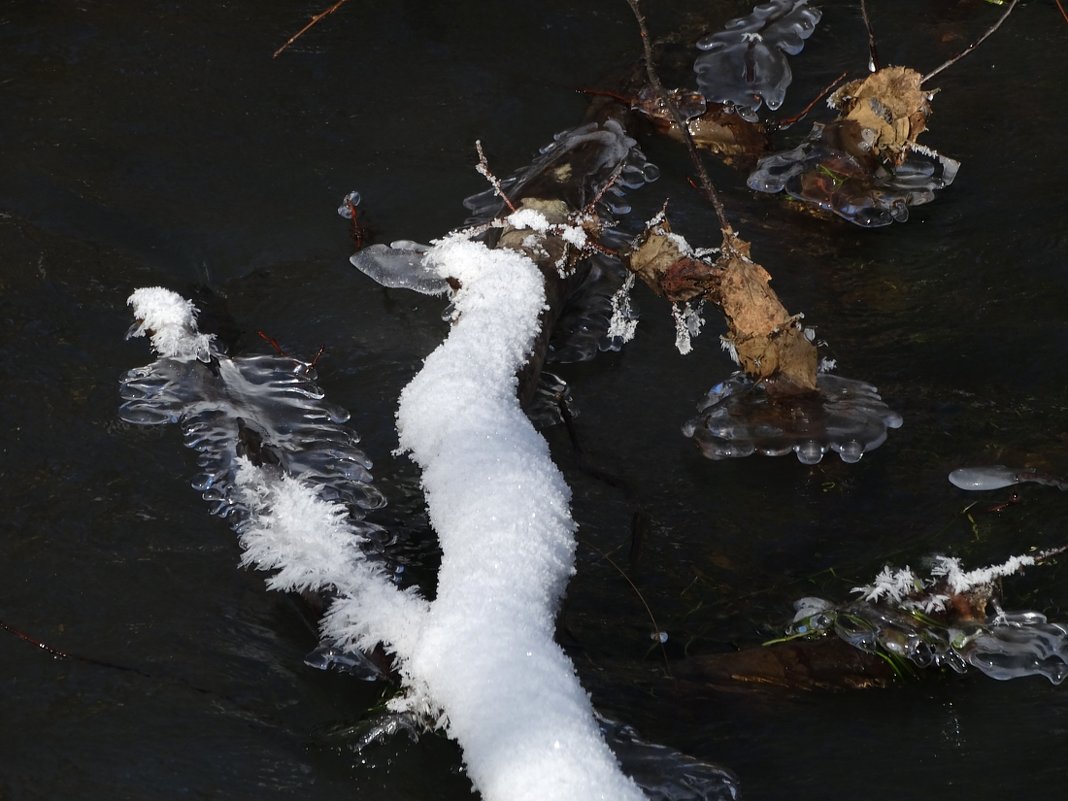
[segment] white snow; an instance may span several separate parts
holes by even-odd
[[[943,578],[954,594],[959,594],[980,586],[991,584],[995,579],[1017,573],[1024,567],[1033,565],[1037,562],[1033,557],[1022,555],[1009,557],[1004,563],[963,572],[959,559],[943,556],[935,556],[935,563],[931,570],[932,576]]]
[[[462,287],[454,299],[460,315],[447,340],[427,358],[424,368],[403,391],[397,419],[401,445],[421,467],[431,522],[438,533],[443,553],[437,594],[407,668],[445,713],[447,731],[462,747],[469,774],[485,801],[619,799],[641,799],[642,793],[621,771],[599,732],[588,697],[579,684],[573,666],[553,639],[554,620],[561,594],[573,570],[574,526],[569,510],[569,490],[549,455],[547,446],[520,409],[516,396],[516,378],[538,331],[538,316],[545,301],[542,277],[535,263],[515,251],[491,250],[454,234],[439,242],[430,255],[441,273],[458,279]]]
[[[894,570],[888,566],[884,566],[871,585],[852,588],[851,592],[860,593],[864,600],[873,602],[884,601],[890,603],[900,603],[908,596],[922,589],[922,585],[908,566],[900,570]]]
[[[199,359],[206,362],[211,358],[213,336],[199,333],[196,321],[197,311],[193,303],[173,291],[160,287],[148,287],[135,290],[127,300],[137,322],[127,337],[149,336],[153,348],[159,357],[183,360]]]
[[[703,303],[694,308],[690,303],[686,302],[681,304],[673,303],[671,308],[676,330],[676,348],[681,355],[688,355],[692,350],[692,339],[699,335],[704,323],[701,313]]]
[[[540,212],[532,208],[522,208],[508,215],[506,220],[509,225],[516,229],[529,229],[541,233],[545,233],[550,229],[550,224],[546,217]]]
[[[468,773],[484,801],[636,801],[645,795],[622,771],[603,737],[590,702],[567,656],[553,639],[555,615],[574,566],[575,541],[569,489],[516,398],[517,376],[539,332],[539,316],[546,302],[542,274],[532,260],[517,251],[489,249],[456,233],[437,242],[424,256],[424,263],[439,275],[460,281],[453,302],[457,314],[449,335],[402,393],[397,419],[401,447],[420,466],[430,519],[440,539],[442,558],[434,602],[397,587],[383,570],[367,560],[343,504],[323,499],[312,484],[239,458],[234,499],[249,512],[237,526],[245,565],[272,572],[267,586],[284,591],[329,590],[337,596],[321,623],[324,638],[344,647],[370,649],[379,643],[394,653],[408,695],[392,706],[430,714],[462,748]],[[197,332],[194,305],[166,289],[139,289],[129,300],[140,323],[134,335],[150,334],[160,356],[209,358],[212,339]]]

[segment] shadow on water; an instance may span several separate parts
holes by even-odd
[[[238,568],[236,542],[186,486],[194,465],[175,432],[130,428],[116,420],[116,377],[148,359],[141,342],[123,342],[130,289],[158,283],[197,296],[244,350],[262,349],[261,328],[303,357],[328,346],[318,373],[331,401],[348,407],[391,505],[381,519],[415,541],[428,536],[414,468],[391,456],[395,397],[444,333],[438,303],[375,287],[348,266],[349,232],[334,211],[342,195],[357,187],[379,240],[437,237],[463,220],[460,200],[483,186],[471,168],[476,137],[505,173],[582,116],[585,100],[572,90],[602,84],[638,57],[634,26],[624,2],[528,3],[500,14],[485,4],[350,3],[276,61],[269,55],[319,7],[270,1],[251,4],[142,3],[136,9],[86,1],[57,6],[17,1],[0,10],[0,90],[4,154],[0,162],[0,300],[3,532],[0,542],[0,619],[66,652],[114,665],[59,659],[0,632],[0,798],[166,799],[215,796],[281,798],[468,798],[456,750],[442,740],[396,741],[360,759],[321,735],[378,702],[379,689],[301,665],[316,637],[299,609]],[[1010,491],[990,493],[970,519],[960,511],[973,500],[944,480],[955,466],[1002,462],[1068,473],[1065,260],[1068,232],[1058,211],[1066,157],[1054,134],[1065,126],[1066,29],[1051,2],[1026,4],[975,54],[941,76],[927,143],[964,163],[955,185],[894,229],[867,231],[800,213],[781,197],[750,194],[739,175],[714,166],[729,211],[773,275],[778,293],[828,340],[843,374],[875,383],[906,424],[858,465],[762,459],[709,463],[678,432],[702,394],[731,370],[711,329],[686,359],[674,355],[672,322],[659,300],[644,294],[639,338],[624,351],[563,370],[579,405],[578,430],[589,458],[627,480],[630,494],[580,469],[561,431],[548,436],[573,487],[582,545],[560,628],[596,701],[650,738],[734,768],[749,799],[909,798],[941,787],[974,798],[991,798],[990,765],[1018,798],[1060,798],[1068,711],[1063,692],[1036,679],[1003,684],[976,676],[849,694],[717,693],[665,679],[644,608],[602,553],[629,569],[677,658],[754,644],[776,633],[801,594],[840,598],[883,566],[946,550],[979,563],[1062,542],[1068,500],[1048,487],[1019,488],[1023,503],[988,514]],[[996,12],[981,2],[873,6],[883,61],[932,67],[978,33]],[[856,7],[830,1],[822,25],[797,61],[787,114],[847,66],[866,60]],[[698,245],[715,236],[710,216],[684,184],[685,161],[669,143],[651,143],[649,158],[679,167],[635,204],[643,212],[671,194],[681,229]],[[1068,618],[1063,565],[1006,582],[1007,604]],[[662,31],[707,8],[648,9]],[[635,511],[642,523],[641,549],[628,561]],[[733,2],[710,25],[744,10]]]

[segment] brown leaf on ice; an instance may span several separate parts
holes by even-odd
[[[905,149],[913,143],[926,126],[926,118],[931,112],[929,101],[932,93],[921,88],[922,75],[914,70],[902,67],[886,67],[861,80],[850,82],[833,93],[829,101],[830,105],[840,111],[840,120],[856,123],[855,135],[849,147],[851,154],[860,157],[870,154],[897,163],[903,158]]]

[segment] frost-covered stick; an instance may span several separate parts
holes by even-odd
[[[472,781],[486,799],[638,799],[643,794],[620,770],[599,732],[590,704],[567,657],[553,639],[555,614],[563,590],[574,569],[574,525],[569,512],[569,491],[546,446],[518,405],[517,378],[537,336],[545,295],[543,273],[531,259],[515,250],[494,249],[453,234],[430,251],[442,274],[457,279],[462,287],[453,299],[459,316],[448,337],[402,394],[397,418],[401,446],[421,466],[430,519],[439,536],[443,554],[436,597],[407,669],[445,713],[445,730],[461,744]]]
[[[599,798],[638,801],[643,793],[621,772],[566,655],[553,640],[555,614],[566,583],[574,569],[574,524],[568,508],[569,492],[543,441],[522,411],[516,394],[519,370],[531,352],[545,298],[543,273],[529,257],[507,248],[495,250],[456,234],[438,243],[426,256],[442,274],[462,283],[454,299],[459,316],[448,337],[404,392],[398,416],[401,444],[422,467],[430,517],[441,540],[443,555],[435,602],[398,589],[381,570],[366,560],[343,503],[326,500],[306,481],[239,457],[234,499],[248,513],[238,525],[245,564],[274,572],[268,586],[285,591],[328,591],[337,596],[322,623],[323,636],[349,646],[371,648],[380,642],[393,654],[409,694],[396,706],[435,716],[460,745],[474,785],[486,801],[582,801]],[[134,293],[135,335],[148,335],[161,358],[191,363],[227,359],[197,327],[194,305],[167,290],[152,288]]]

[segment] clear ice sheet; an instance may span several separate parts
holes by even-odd
[[[224,516],[244,511],[234,501],[234,485],[238,456],[247,456],[254,464],[271,465],[316,487],[322,499],[339,501],[350,506],[356,518],[362,517],[362,511],[382,507],[386,500],[371,483],[371,462],[358,446],[358,435],[345,425],[349,412],[327,402],[308,363],[284,356],[258,355],[233,358],[217,354],[208,362],[162,358],[149,365],[129,371],[120,381],[120,419],[138,425],[179,424],[186,445],[196,451],[199,471],[191,483],[212,506],[212,513]],[[377,528],[364,521],[370,534]]]
[[[755,191],[775,193],[785,190],[790,196],[811,204],[862,227],[881,227],[908,220],[910,207],[932,202],[936,192],[952,184],[960,163],[924,148],[909,149],[900,165],[872,164],[856,157],[840,147],[843,134],[838,123],[815,123],[808,139],[796,148],[771,154],[762,158],[747,180],[748,186]]]
[[[618,759],[624,771],[641,787],[649,801],[737,801],[740,791],[737,777],[724,767],[701,761],[665,746],[648,742],[642,739],[633,727],[597,714],[597,719],[606,741]]]
[[[365,247],[350,256],[350,261],[355,267],[382,286],[397,289],[406,289],[429,295],[443,295],[450,289],[446,281],[432,267],[426,264],[423,257],[430,246],[408,241],[396,241],[389,245],[377,244]]]
[[[821,17],[821,12],[807,4],[809,0],[773,0],[756,6],[748,16],[729,20],[721,31],[698,40],[697,47],[703,52],[694,63],[698,86],[707,101],[733,106],[744,119],[756,121],[756,113],[763,103],[773,111],[783,104],[786,91],[792,80],[792,73],[786,56],[800,53]]]
[[[875,387],[864,382],[827,374],[817,376],[817,393],[783,397],[770,396],[763,385],[738,372],[713,388],[699,406],[699,415],[683,425],[683,433],[694,439],[707,458],[718,459],[744,457],[755,453],[772,456],[794,453],[803,464],[817,464],[828,451],[834,451],[845,462],[856,462],[867,452],[878,447],[886,440],[888,429],[901,427],[902,419],[884,403]]]

